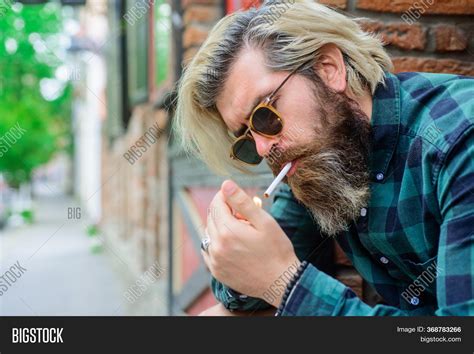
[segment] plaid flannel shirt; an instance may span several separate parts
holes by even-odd
[[[348,230],[335,238],[365,280],[370,283],[383,298],[385,302],[372,307],[360,300],[351,289],[327,274],[321,267],[326,263],[322,246],[325,238],[321,235],[306,209],[296,201],[290,190],[285,186],[276,194],[271,213],[293,243],[297,256],[310,262],[289,295],[281,314],[302,316],[427,315],[474,315],[474,78],[444,74],[412,73],[386,74],[385,85],[380,84],[374,93],[371,123],[372,137],[369,163],[371,196],[368,205],[362,209],[360,217],[351,224]],[[217,299],[230,309],[251,310],[267,308],[268,304],[261,300],[240,295],[213,279],[212,288]]]

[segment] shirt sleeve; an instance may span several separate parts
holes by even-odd
[[[408,312],[399,309],[395,307],[384,305],[377,305],[372,307],[361,301],[353,291],[339,281],[314,267],[313,265],[309,264],[292,290],[286,302],[281,315],[284,316],[401,316],[408,315]]]
[[[332,242],[327,238],[323,238],[320,233],[317,225],[313,220],[307,209],[295,199],[290,189],[287,185],[283,185],[276,194],[270,212],[291,241],[295,250],[297,257],[301,260],[305,260],[330,273],[332,272]],[[250,311],[254,311],[266,309],[272,306],[261,299],[246,296],[234,291],[212,277],[211,288],[216,299],[224,305],[228,310]]]
[[[474,125],[462,135],[447,156],[446,161],[440,171],[438,182],[438,195],[441,214],[443,218],[443,222],[440,228],[440,237],[438,249],[438,262],[437,291],[438,306],[437,315],[461,316],[474,316],[474,183]]]
[[[437,182],[437,193],[442,221],[440,227],[440,233],[437,262],[437,292],[438,308],[433,315],[440,316],[474,316],[474,169],[474,126],[464,132],[453,145],[446,155],[439,171]],[[369,306],[359,299],[353,291],[340,282],[309,264],[287,299],[281,315],[286,316],[390,316],[417,315],[412,311],[406,311],[395,307],[384,305]]]

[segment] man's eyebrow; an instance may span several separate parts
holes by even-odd
[[[244,116],[245,118],[243,119],[247,120],[249,119],[252,112],[258,104],[262,102],[264,98],[271,94],[272,91],[269,92],[256,97],[252,105],[249,110],[248,110]],[[242,129],[242,127],[240,127],[240,128],[232,132],[234,136],[238,136],[237,135]]]

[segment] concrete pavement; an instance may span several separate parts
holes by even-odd
[[[127,267],[123,257],[105,245],[101,253],[92,253],[91,248],[91,239],[85,234],[88,223],[83,214],[78,220],[68,218],[68,208],[80,206],[73,199],[63,196],[55,197],[42,197],[35,202],[36,221],[33,225],[3,230],[0,236],[0,276],[16,264],[27,270],[16,271],[18,278],[5,289],[5,284],[0,289],[3,293],[0,297],[0,315],[39,316],[74,315],[82,316],[89,315],[141,315],[164,314],[165,308],[164,297],[152,293],[152,289],[132,305],[122,295],[135,280],[127,271]]]

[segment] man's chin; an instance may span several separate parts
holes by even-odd
[[[360,209],[364,207],[369,196],[368,190],[353,191],[354,197],[349,199],[353,202],[348,202],[348,200],[334,201],[332,207],[323,208],[313,200],[307,200],[307,194],[303,195],[299,193],[298,189],[293,188],[295,197],[307,208],[318,225],[322,233],[328,236],[334,236],[348,230],[350,223],[356,220],[360,213]]]
[[[353,175],[346,174],[336,156],[331,154],[325,154],[311,160],[301,161],[300,167],[295,171],[294,175],[288,178],[288,183],[296,199],[300,201],[310,212],[324,234],[332,236],[347,230],[350,223],[358,217],[360,213],[360,209],[366,206],[369,196],[369,191],[367,175],[361,171],[355,179]]]

